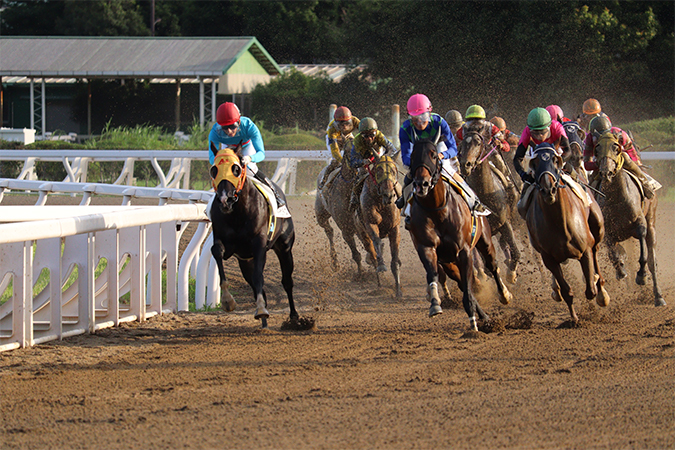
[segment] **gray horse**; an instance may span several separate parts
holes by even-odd
[[[324,230],[329,240],[330,248],[330,254],[333,268],[338,268],[337,255],[334,244],[334,232],[330,222],[331,216],[337,225],[352,254],[352,259],[356,262],[359,276],[363,275],[363,270],[360,253],[356,246],[355,235],[359,238],[367,252],[366,263],[375,266],[376,262],[376,253],[371,239],[363,229],[358,229],[355,224],[356,216],[354,211],[350,207],[350,198],[353,186],[356,181],[357,171],[349,165],[348,158],[344,157],[338,172],[330,176],[322,189],[317,189],[315,201],[315,215],[318,223]],[[322,179],[324,173],[320,173],[318,180]]]
[[[652,274],[654,301],[655,306],[662,306],[666,304],[657,283],[657,265],[655,256],[656,238],[655,224],[657,204],[657,196],[650,199],[643,197],[638,185],[625,170],[621,170],[623,158],[628,156],[621,149],[617,137],[609,132],[601,136],[595,149],[595,156],[598,163],[601,180],[601,189],[604,195],[598,198],[606,222],[606,241],[609,247],[609,256],[616,270],[617,279],[622,279],[627,276],[625,265],[626,253],[620,243],[632,237],[638,240],[640,246],[639,269],[636,276],[636,284],[646,285],[646,264]]]

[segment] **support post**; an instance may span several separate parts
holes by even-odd
[[[397,104],[392,105],[391,127],[392,125],[392,143],[398,148],[400,148],[399,132],[400,126],[400,106]]]
[[[180,101],[181,89],[180,78],[176,78],[176,86],[175,109],[175,127],[176,131],[180,131]]]
[[[337,105],[335,104],[330,104],[329,109],[329,113],[328,122],[330,123],[334,118],[334,114],[337,108]]]
[[[199,123],[201,128],[204,129],[205,111],[205,101],[204,97],[205,93],[204,85],[204,81],[200,76],[199,83]]]
[[[87,100],[87,132],[88,138],[91,138],[91,100],[92,95],[91,92],[91,80],[87,78],[87,87],[88,91]]]

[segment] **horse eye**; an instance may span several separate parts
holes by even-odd
[[[241,173],[241,167],[237,165],[233,165],[231,171],[232,169],[232,172],[235,177],[239,177]]]

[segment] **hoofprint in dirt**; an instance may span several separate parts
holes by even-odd
[[[390,272],[383,275],[383,288],[378,288],[373,268],[361,279],[353,278],[350,252],[338,245],[341,268],[336,272],[331,269],[325,235],[314,223],[311,199],[297,198],[290,201],[298,236],[295,247],[295,293],[299,312],[316,317],[317,330],[299,333],[279,330],[288,313],[276,258],[269,258],[265,276],[270,304],[270,331],[260,331],[251,294],[233,260],[226,268],[239,308],[232,313],[217,312],[172,314],[87,335],[0,354],[0,448],[468,448],[599,448],[671,448],[675,446],[675,282],[675,240],[667,230],[672,229],[675,205],[662,202],[657,222],[659,271],[667,307],[653,307],[651,289],[609,277],[606,286],[614,301],[600,310],[593,302],[579,301],[580,326],[566,329],[567,307],[550,299],[550,280],[521,234],[518,239],[524,251],[519,282],[509,287],[515,296],[510,306],[499,305],[491,278],[484,281],[478,298],[488,313],[502,321],[501,331],[467,337],[464,310],[450,309],[432,320],[428,318],[424,272],[405,232],[401,244],[403,301],[396,301]],[[583,289],[581,274],[570,264],[565,267],[577,293]],[[603,248],[601,265],[610,267]],[[454,298],[460,293],[449,283]]]

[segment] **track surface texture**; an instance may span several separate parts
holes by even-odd
[[[673,236],[675,204],[661,202],[657,221],[659,277],[667,307],[654,308],[650,277],[646,286],[634,285],[638,253],[635,241],[626,246],[629,257],[629,278],[617,282],[603,247],[601,264],[612,303],[604,309],[585,299],[579,263],[572,261],[564,267],[572,281],[580,324],[570,328],[567,307],[550,299],[550,276],[530,247],[521,220],[518,234],[524,257],[517,283],[509,286],[515,298],[509,306],[500,305],[491,278],[480,286],[479,301],[500,326],[488,333],[467,333],[468,319],[462,308],[445,307],[444,314],[428,319],[424,272],[406,231],[402,231],[402,301],[396,301],[390,272],[383,274],[380,288],[372,266],[360,280],[354,277],[355,266],[339,233],[335,233],[341,266],[336,271],[330,267],[326,237],[314,220],[313,197],[299,197],[289,200],[297,231],[295,249],[295,294],[299,313],[316,319],[316,330],[300,332],[281,330],[288,311],[277,259],[270,251],[265,274],[270,313],[269,330],[263,331],[253,317],[254,305],[234,259],[225,263],[238,307],[232,314],[220,311],[172,314],[30,348],[0,353],[0,448],[154,449],[291,448],[341,449],[482,448],[675,448],[675,240]],[[450,283],[454,300],[461,297],[455,283]],[[70,201],[57,197],[49,203]]]

